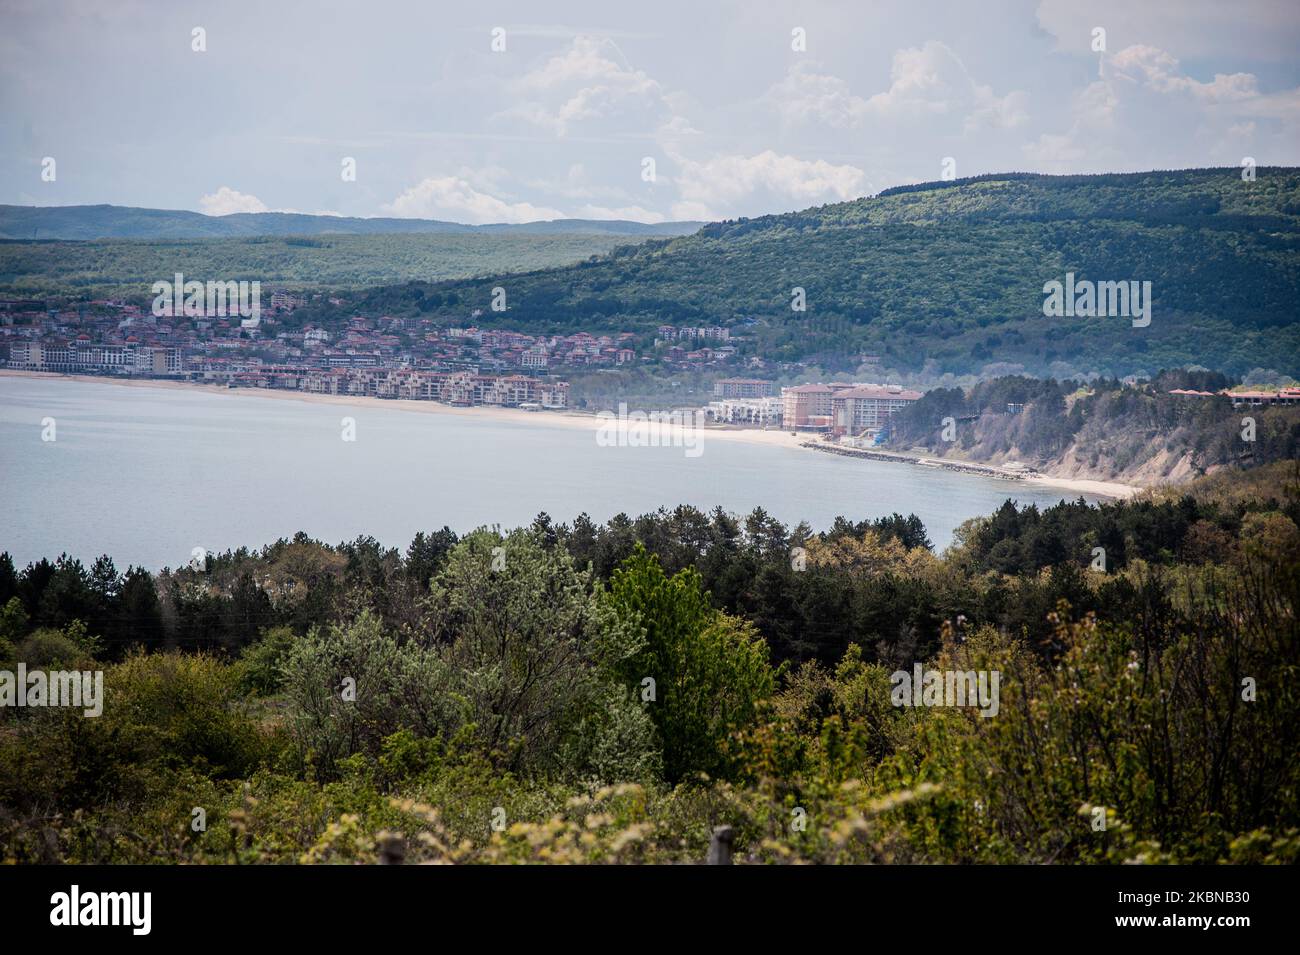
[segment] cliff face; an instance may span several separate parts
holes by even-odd
[[[1161,484],[1185,484],[1204,474],[1223,468],[1225,464],[1198,465],[1193,451],[1180,452],[1161,447],[1151,449],[1151,457],[1122,468],[1113,460],[1099,455],[1093,463],[1089,463],[1087,450],[1072,444],[1065,452],[1042,466],[1041,470],[1056,476],[1109,480],[1142,486]]]
[[[1030,465],[1042,473],[1061,478],[1114,482],[1139,486],[1150,486],[1160,484],[1183,484],[1228,466],[1224,464],[1199,465],[1193,452],[1167,449],[1157,442],[1152,442],[1147,449],[1131,449],[1124,456],[1128,463],[1122,465],[1114,453],[1105,453],[1096,448],[1072,442],[1062,453],[1048,457],[1026,453],[1015,447],[1005,452],[989,453],[978,445],[968,450],[957,449],[945,453],[937,448],[934,453],[938,457],[998,465],[1005,465],[1015,462]]]
[[[1050,394],[1025,404],[1021,412],[965,415],[946,434],[942,428],[908,432],[905,425],[894,446],[922,448],[931,456],[1002,465],[1017,461],[1056,477],[1120,482],[1134,485],[1181,484],[1224,469],[1242,469],[1278,461],[1300,459],[1300,407],[1235,408],[1226,396],[1195,398],[1172,396],[1162,390],[1145,386],[1062,397]]]

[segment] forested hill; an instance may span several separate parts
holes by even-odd
[[[372,289],[357,295],[351,307],[395,314],[420,314],[463,322],[467,305],[485,310],[481,319],[515,327],[538,326],[555,329],[652,328],[661,323],[743,325],[765,358],[814,360],[828,368],[852,371],[862,355],[880,356],[886,370],[969,373],[1011,362],[1032,373],[1066,376],[1094,372],[1120,375],[1196,363],[1237,374],[1259,366],[1300,374],[1300,331],[1294,322],[1300,293],[1300,169],[1260,167],[1250,182],[1235,168],[1069,177],[1009,174],[891,189],[878,196],[793,213],[709,224],[692,235],[627,247],[578,265],[510,277]],[[1064,280],[1069,271],[1079,280],[1151,282],[1151,324],[1136,328],[1128,318],[1044,317],[1044,283]],[[495,285],[507,289],[508,312],[488,312]],[[794,288],[805,290],[806,312],[792,310]]]
[[[400,218],[363,218],[278,212],[245,213],[211,216],[189,211],[98,205],[48,207],[0,205],[0,239],[22,240],[167,239],[191,239],[269,236],[418,234],[476,234],[545,235],[606,234],[638,237],[683,235],[697,230],[699,222],[671,222],[652,224],[631,221],[567,219],[514,224],[470,225],[439,220]]]

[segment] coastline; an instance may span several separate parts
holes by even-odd
[[[926,456],[912,452],[895,451],[879,449],[854,449],[825,444],[805,439],[801,445],[807,449],[853,457],[917,466],[939,467],[951,471],[969,473],[994,479],[1028,483],[1040,486],[1059,488],[1077,493],[1123,499],[1132,497],[1148,488],[1119,482],[1061,476],[1036,471],[1031,473],[1016,471],[994,464],[969,460]]]
[[[462,407],[444,404],[438,401],[346,395],[334,395],[260,388],[229,389],[221,385],[164,379],[132,379],[90,375],[31,371],[0,368],[0,377],[55,379],[133,387],[191,391],[195,390],[228,396],[232,395],[358,408],[380,408],[421,413],[485,419],[514,423],[597,431],[607,421],[592,413],[571,410],[559,411],[533,411],[484,405]],[[797,437],[780,429],[748,429],[711,426],[702,430],[705,439],[739,440],[747,443],[796,448],[805,437]],[[665,424],[659,427],[680,431],[682,426]]]
[[[382,408],[424,413],[488,419],[505,422],[596,431],[609,420],[590,413],[575,411],[529,411],[491,406],[457,407],[434,401],[346,395],[332,395],[259,388],[228,389],[222,385],[164,379],[133,379],[0,368],[0,377],[55,379],[141,388],[206,391],[210,393],[361,408]],[[1125,483],[1034,474],[1018,478],[1027,483],[1101,497],[1125,499],[1146,489]],[[717,439],[804,450],[809,437],[777,429],[735,428],[712,426],[701,431],[705,440]],[[900,463],[907,463],[908,455],[896,454]],[[662,425],[675,431],[682,431],[681,425]]]
[[[1119,499],[1129,499],[1148,489],[1144,487],[1117,482],[1059,477],[1043,474],[1036,474],[1025,477],[1025,482],[1064,489],[1083,494],[1089,494]]]

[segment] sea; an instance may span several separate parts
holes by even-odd
[[[584,513],[597,522],[688,504],[710,512],[715,506],[742,517],[758,507],[790,526],[803,522],[820,531],[841,516],[857,521],[896,513],[919,516],[938,552],[949,545],[962,522],[992,512],[1008,499],[1043,507],[1082,496],[1075,492],[905,464],[856,459],[801,449],[704,437],[698,448],[620,446],[598,440],[598,431],[547,424],[547,411],[520,422],[487,414],[459,415],[272,398],[249,391],[124,386],[110,382],[0,376],[0,546],[18,565],[67,553],[86,562],[107,553],[121,570],[132,564],[154,571],[187,563],[199,548],[217,552],[242,546],[257,548],[300,531],[331,544],[367,535],[403,551],[417,532],[449,527],[460,534],[481,526],[518,527],[544,512],[559,524]]]

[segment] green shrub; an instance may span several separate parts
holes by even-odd
[[[295,637],[292,627],[280,626],[263,630],[261,637],[241,652],[240,661],[243,668],[241,685],[248,692],[263,696],[270,696],[278,692],[284,685],[284,665],[292,648]]]
[[[377,757],[384,739],[405,728],[425,737],[450,736],[462,721],[446,669],[436,653],[411,642],[402,644],[385,633],[380,618],[366,611],[351,624],[313,631],[295,641],[283,665],[284,691],[290,702],[290,725],[303,756],[311,762],[319,779],[335,778],[339,761],[358,752]]]
[[[768,648],[750,624],[712,609],[698,573],[690,568],[668,578],[657,559],[638,544],[634,553],[616,571],[610,585],[610,603],[623,619],[633,622],[643,634],[644,647],[621,665],[625,679],[635,688],[655,691],[648,709],[662,744],[665,779],[674,783],[698,772],[723,777],[735,771],[725,752],[728,738],[756,722],[760,706],[774,690],[775,675],[768,663]]]

